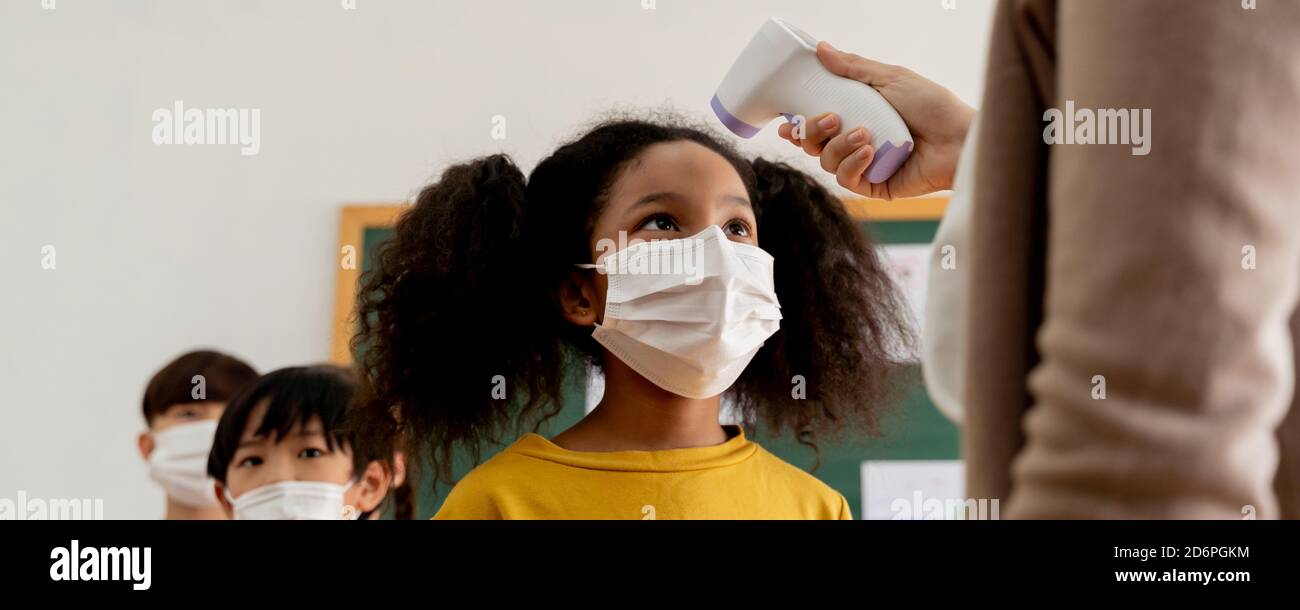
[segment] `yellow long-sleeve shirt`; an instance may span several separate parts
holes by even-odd
[[[434,519],[853,519],[846,498],[815,477],[787,463],[746,438],[739,427],[729,426],[730,440],[716,446],[650,451],[583,452],[564,449],[539,435],[529,433],[467,474],[453,489]]]

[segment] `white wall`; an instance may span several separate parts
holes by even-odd
[[[615,106],[669,104],[702,118],[719,79],[764,17],[780,15],[845,49],[910,67],[946,85],[971,104],[978,103],[993,0],[957,0],[956,10],[943,10],[941,0],[765,1],[658,0],[651,11],[638,0],[471,1],[358,0],[356,11],[343,11],[338,0],[56,0],[55,10],[42,10],[41,0],[0,0],[0,329],[0,497],[103,498],[107,518],[151,518],[161,514],[161,493],[150,484],[135,448],[140,396],[147,378],[170,357],[195,346],[212,346],[244,356],[262,371],[327,358],[335,273],[338,208],[342,203],[404,201],[450,162],[503,149],[528,168],[597,113]],[[152,112],[180,99],[189,106],[261,108],[261,154],[245,157],[233,146],[159,146],[151,143]],[[811,171],[818,168],[768,131],[743,148],[797,160]],[[490,118],[499,114],[507,119],[507,140],[490,139]],[[56,246],[57,269],[41,270],[41,248]]]

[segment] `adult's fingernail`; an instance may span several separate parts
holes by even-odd
[[[865,131],[861,127],[850,132],[848,139],[848,143],[855,146],[863,142],[865,138]]]
[[[835,127],[837,120],[834,115],[830,115],[825,117],[818,122],[819,127],[820,127],[824,130],[829,130]]]

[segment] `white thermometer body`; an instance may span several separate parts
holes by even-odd
[[[910,131],[895,109],[873,88],[863,83],[835,75],[822,66],[816,55],[817,40],[780,19],[773,18],[765,22],[730,69],[712,100],[711,107],[725,126],[739,137],[751,138],[773,119],[784,116],[789,120],[829,112],[838,114],[845,128],[866,127],[872,135],[876,155],[865,173],[870,183],[881,183],[888,179],[909,157],[914,145]]]

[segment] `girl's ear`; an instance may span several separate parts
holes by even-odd
[[[557,297],[562,313],[567,321],[578,326],[591,326],[601,319],[603,312],[597,310],[597,303],[603,308],[603,300],[600,296],[596,281],[597,271],[574,269],[562,280],[557,290]]]
[[[391,473],[387,467],[379,461],[370,461],[357,485],[358,495],[354,504],[358,511],[365,513],[373,511],[377,509],[390,490],[393,478]]]
[[[233,519],[233,507],[226,497],[224,486],[219,482],[214,482],[214,492],[225,514],[227,519]]]

